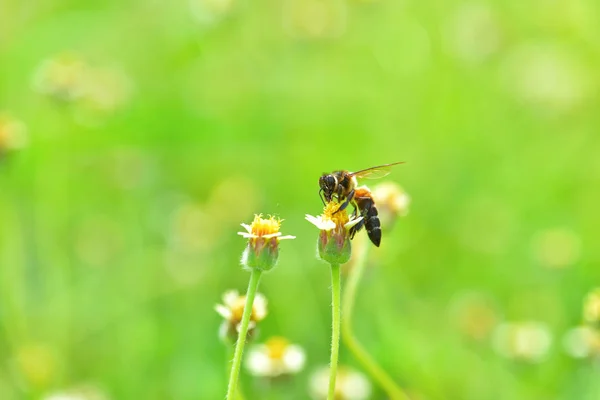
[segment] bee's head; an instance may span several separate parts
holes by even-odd
[[[332,174],[323,174],[319,179],[319,185],[327,202],[331,201],[337,185],[337,181],[336,177]]]

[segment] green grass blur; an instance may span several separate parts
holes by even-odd
[[[112,399],[221,399],[225,397],[227,352],[217,335],[220,318],[213,309],[226,289],[245,290],[249,274],[238,265],[245,241],[235,233],[258,212],[284,217],[282,232],[298,238],[282,243],[279,267],[264,276],[259,290],[269,299],[269,315],[261,325],[259,341],[280,334],[305,347],[308,362],[303,372],[288,381],[270,384],[253,378],[243,368],[241,384],[248,399],[307,399],[310,373],[329,361],[330,319],[329,268],[315,259],[316,229],[304,220],[304,214],[319,215],[318,175],[338,168],[355,170],[387,162],[404,161],[387,179],[400,183],[412,198],[410,213],[384,235],[381,248],[372,250],[368,271],[361,285],[354,318],[358,337],[392,377],[417,399],[600,399],[597,364],[572,358],[563,350],[563,334],[582,321],[582,299],[600,280],[600,97],[600,3],[594,0],[548,1],[300,1],[255,3],[239,0],[143,1],[3,0],[0,4],[0,111],[23,122],[28,131],[29,145],[0,159],[0,399],[39,399],[52,392],[85,385],[99,387]],[[33,81],[43,62],[66,54],[93,68],[111,70],[107,85],[96,83],[94,101],[60,99],[41,92]],[[493,346],[494,331],[504,321],[540,321],[554,339],[544,357],[538,361],[508,359]],[[341,363],[361,369],[342,344]],[[386,398],[376,387],[372,399]]]

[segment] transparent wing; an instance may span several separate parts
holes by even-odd
[[[365,169],[349,174],[358,178],[365,179],[378,179],[387,176],[391,171],[391,167],[405,162],[397,162],[395,163],[386,164]]]

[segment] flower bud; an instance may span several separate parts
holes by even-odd
[[[322,215],[315,217],[310,215],[306,215],[307,220],[320,229],[317,245],[318,257],[331,264],[343,264],[349,261],[351,256],[351,244],[350,240],[349,229],[361,221],[362,217],[350,219],[346,210],[339,211],[340,204],[333,202],[329,202],[325,207]]]
[[[288,235],[284,236],[279,232],[281,221],[273,216],[267,219],[261,218],[261,215],[256,215],[251,225],[241,224],[248,232],[237,232],[242,236],[248,239],[248,244],[242,255],[241,263],[245,268],[263,271],[269,271],[276,265],[279,253],[279,241],[285,239],[293,239],[296,237]]]

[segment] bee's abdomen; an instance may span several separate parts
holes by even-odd
[[[381,232],[380,221],[378,217],[378,212],[372,197],[368,196],[356,198],[357,207],[358,206],[364,219],[364,225],[370,240],[375,245],[379,247],[381,240],[382,233]]]

